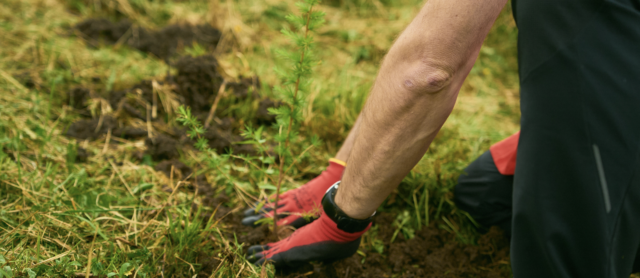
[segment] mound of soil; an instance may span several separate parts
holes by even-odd
[[[101,43],[114,44],[128,32],[132,25],[130,21],[126,20],[122,20],[116,23],[111,22],[108,19],[100,18],[98,19],[88,19],[77,24],[74,28],[82,34],[86,39],[95,44]]]
[[[124,127],[115,129],[112,133],[113,136],[119,137],[125,139],[137,139],[142,138],[148,136],[148,133],[146,129],[134,127],[126,126]]]
[[[265,125],[276,122],[276,116],[272,114],[269,113],[269,108],[276,108],[283,104],[279,101],[275,101],[271,99],[267,98],[267,99],[262,100],[259,102],[259,106],[256,115],[256,119],[258,123],[262,125]]]
[[[80,115],[86,118],[75,122],[68,129],[67,136],[83,140],[95,140],[111,131],[112,136],[128,139],[145,139],[146,150],[144,154],[148,155],[155,161],[171,160],[179,157],[178,148],[195,143],[186,136],[186,130],[173,128],[153,129],[154,138],[148,138],[147,126],[139,124],[151,120],[153,126],[165,126],[166,112],[157,93],[154,93],[154,82],[149,80],[144,80],[127,89],[107,92],[105,97],[111,107],[116,112],[101,118],[92,118],[88,108],[88,100],[98,97],[88,89],[79,87],[69,90],[67,104],[76,109]],[[175,95],[175,101],[190,107],[193,114],[202,122],[204,122],[224,80],[218,70],[218,62],[213,56],[206,55],[197,57],[184,57],[176,61],[177,75],[162,82],[157,82],[157,86],[168,86]],[[210,147],[220,153],[225,153],[232,149],[236,154],[254,154],[253,148],[249,145],[235,144],[245,139],[238,135],[244,124],[229,117],[225,118],[214,118],[210,126],[205,132],[204,136],[209,142]],[[235,99],[258,98],[259,81],[258,77],[248,78],[241,78],[236,82],[227,82],[228,87]],[[259,124],[272,124],[276,118],[268,113],[268,108],[277,107],[279,103],[268,98],[259,101],[259,108],[253,121]],[[157,113],[155,119],[150,114],[149,108],[154,106]],[[131,119],[137,120],[138,124],[133,127]],[[160,130],[170,131],[164,133]],[[221,111],[220,106],[216,111]]]
[[[101,118],[87,119],[83,119],[72,123],[67,131],[66,135],[70,137],[81,139],[87,139],[91,140],[96,139],[107,133],[111,130],[115,128],[117,124],[116,120],[110,116],[105,116]]]
[[[188,177],[193,173],[192,169],[180,161],[176,159],[166,160],[159,163],[154,167],[155,170],[164,173],[167,177],[171,177],[171,176],[173,170],[173,175],[175,179],[181,180],[184,178]]]
[[[79,87],[73,89],[69,92],[68,105],[75,109],[85,109],[86,107],[86,102],[91,98],[90,91],[89,89]]]
[[[226,87],[231,90],[236,99],[257,98],[258,96],[257,92],[261,87],[259,77],[255,76],[246,78],[240,75],[239,82],[229,82]]]
[[[206,24],[198,25],[170,25],[158,30],[151,30],[137,26],[125,19],[119,21],[115,23],[103,18],[96,19],[88,19],[77,24],[74,28],[76,30],[93,45],[96,46],[102,43],[107,44],[115,44],[119,42],[146,53],[149,53],[166,60],[175,54],[178,49],[185,47],[190,46],[195,42],[204,47],[211,50],[215,48],[221,37],[221,32],[210,25]]]
[[[83,163],[87,162],[88,159],[90,155],[88,151],[85,149],[81,147],[77,147],[76,152],[75,162]]]
[[[174,159],[179,157],[178,148],[178,141],[166,135],[161,134],[152,138],[147,138],[145,141],[145,145],[148,149],[144,153],[151,156],[153,160],[158,161],[169,159]]]
[[[196,115],[208,112],[223,81],[222,77],[218,71],[218,62],[213,56],[209,55],[195,57],[183,57],[176,62],[175,66],[178,70],[178,74],[175,78],[175,82],[178,87],[177,91],[184,99],[184,104],[188,105]]]

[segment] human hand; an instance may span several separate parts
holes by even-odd
[[[248,260],[256,265],[261,265],[268,261],[276,266],[294,266],[301,263],[311,261],[333,261],[349,257],[356,253],[360,243],[361,236],[369,229],[371,225],[367,226],[364,230],[357,232],[351,233],[343,231],[338,228],[336,223],[323,212],[321,216],[314,222],[297,230],[288,237],[280,241],[263,245],[259,245],[251,246],[248,250]]]
[[[342,161],[331,159],[328,167],[319,176],[300,187],[286,192],[280,195],[280,199],[278,203],[278,225],[289,225],[298,228],[303,226],[314,220],[322,209],[321,200],[328,188],[340,179],[345,168]],[[250,208],[245,211],[245,217],[241,223],[248,226],[257,226],[256,222],[262,218],[273,218],[273,203],[267,203],[258,211],[254,208]],[[314,219],[309,220],[305,219],[304,215],[313,215]]]

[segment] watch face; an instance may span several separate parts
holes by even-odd
[[[349,220],[342,216],[338,216],[337,226],[339,229],[343,229],[347,227],[348,226],[350,221]]]

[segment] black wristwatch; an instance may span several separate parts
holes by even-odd
[[[348,216],[337,206],[334,200],[340,181],[336,183],[328,189],[322,200],[322,205],[324,210],[327,215],[331,219],[336,223],[338,228],[343,231],[351,233],[360,232],[366,229],[372,221],[372,219],[375,214],[375,211],[368,219],[355,219]]]

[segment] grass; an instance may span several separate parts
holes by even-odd
[[[219,209],[193,205],[203,202],[186,184],[155,172],[151,164],[133,162],[134,153],[144,151],[144,142],[121,140],[116,146],[103,140],[79,141],[64,136],[66,129],[79,116],[63,102],[67,91],[79,85],[98,92],[126,88],[143,79],[161,80],[169,68],[163,61],[123,46],[92,48],[68,31],[70,26],[88,17],[129,18],[141,26],[158,27],[177,22],[210,23],[224,31],[225,40],[216,52],[226,73],[232,77],[258,75],[264,85],[261,94],[276,96],[271,87],[282,82],[272,69],[283,64],[274,51],[290,44],[278,31],[289,23],[283,17],[296,10],[293,1],[263,0],[212,1],[74,0],[6,0],[0,6],[0,98],[0,237],[0,274],[4,277],[82,277],[86,274],[137,277],[191,277],[212,261],[218,265],[209,275],[213,277],[272,277],[273,269],[254,268],[244,260],[240,244],[228,234],[226,226],[207,216]],[[473,244],[477,236],[471,220],[453,206],[452,189],[463,168],[491,145],[519,130],[519,102],[516,57],[516,30],[509,10],[505,10],[487,39],[477,62],[463,88],[453,113],[423,159],[380,210],[399,212],[398,232],[408,236],[415,230],[434,221],[465,243]],[[326,25],[317,31],[318,56],[322,62],[316,67],[297,140],[291,141],[294,153],[301,153],[315,134],[323,143],[304,154],[285,179],[284,188],[294,188],[320,172],[330,157],[336,153],[363,105],[384,54],[421,6],[420,0],[330,0],[317,8],[326,13]],[[254,196],[270,194],[261,183],[263,176],[244,164],[222,159],[215,171],[207,171],[207,179],[218,186],[215,190],[231,193],[232,199],[221,205],[237,211],[245,206],[246,200],[233,192],[247,192]],[[187,164],[209,167],[197,151],[185,150],[180,159]],[[85,164],[74,160],[79,147],[92,154]],[[372,232],[361,248],[380,248]],[[235,116],[248,108],[229,105],[224,112]],[[277,131],[267,128],[264,134],[271,138]]]

